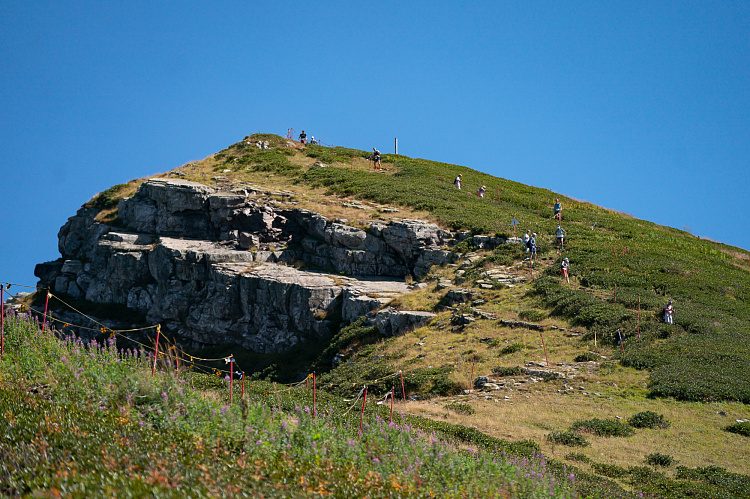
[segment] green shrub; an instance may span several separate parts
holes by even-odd
[[[526,346],[522,343],[513,343],[502,348],[500,352],[500,355],[506,355],[514,353],[523,350]]]
[[[633,429],[620,421],[613,419],[599,419],[595,418],[590,420],[580,421],[575,422],[571,427],[571,431],[576,431],[590,433],[600,436],[615,437],[625,437],[633,435],[635,433]]]
[[[725,429],[726,431],[738,434],[746,437],[750,437],[750,422],[744,421],[746,422],[737,422],[733,424],[726,426]]]
[[[510,376],[515,376],[520,375],[524,372],[524,368],[519,366],[515,366],[505,367],[500,366],[493,368],[493,373],[501,377]]]
[[[519,318],[530,321],[540,321],[546,318],[547,314],[541,310],[533,309],[528,309],[519,312]]]
[[[599,474],[611,478],[619,479],[624,477],[628,475],[628,470],[622,467],[612,464],[592,463],[591,466],[594,471]]]
[[[652,466],[667,467],[671,466],[674,462],[673,457],[664,454],[656,453],[652,453],[646,456],[646,463]]]
[[[578,355],[574,358],[574,362],[580,362],[597,361],[601,360],[601,356],[593,352],[587,352]]]
[[[663,417],[663,416],[652,411],[644,411],[633,415],[628,420],[629,425],[635,428],[667,428],[670,426],[670,422]]]
[[[476,413],[476,412],[471,405],[462,403],[451,403],[444,406],[445,409],[454,411],[459,414],[468,415],[472,415]]]
[[[569,446],[588,446],[589,442],[581,435],[572,431],[553,431],[545,437],[551,443]]]
[[[568,460],[581,462],[584,463],[590,463],[591,459],[585,455],[581,453],[569,453],[564,456],[564,458]]]

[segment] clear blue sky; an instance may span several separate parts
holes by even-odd
[[[542,187],[665,225],[690,228],[694,234],[750,249],[750,3],[746,2],[510,2],[236,2],[131,2],[87,1],[59,2],[6,0],[0,3],[0,217],[0,280],[34,284],[34,264],[58,258],[56,232],[83,202],[111,185],[160,172],[209,155],[255,131],[285,134],[288,128],[314,135],[325,143],[392,152],[394,136],[402,154],[464,165],[506,178]]]

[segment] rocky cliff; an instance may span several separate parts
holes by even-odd
[[[238,344],[257,352],[282,351],[306,339],[330,336],[334,329],[382,307],[395,296],[410,291],[404,276],[424,277],[433,265],[448,263],[454,256],[447,248],[456,241],[451,233],[433,224],[418,220],[377,221],[357,227],[296,206],[294,202],[277,202],[264,192],[245,186],[221,189],[185,180],[155,178],[143,183],[134,196],[119,201],[117,227],[96,222],[97,210],[83,207],[59,230],[60,260],[37,265],[35,272],[42,287],[49,287],[56,293],[101,304],[119,304],[145,317],[149,324],[161,323],[166,329],[198,345]],[[396,324],[417,324],[426,319],[426,314],[389,319],[381,312],[378,322],[383,333],[392,333]]]

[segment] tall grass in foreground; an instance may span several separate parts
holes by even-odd
[[[6,495],[58,493],[75,497],[149,496],[170,497],[240,496],[303,497],[330,494],[337,497],[575,497],[573,474],[561,479],[548,471],[543,456],[520,458],[472,449],[463,449],[409,425],[390,423],[369,414],[359,438],[357,425],[330,408],[322,408],[316,417],[306,405],[286,412],[268,405],[263,397],[227,405],[224,380],[183,371],[162,372],[151,378],[149,358],[142,352],[117,349],[114,341],[84,345],[78,339],[57,339],[51,332],[41,333],[35,320],[11,314],[6,322],[6,353],[0,360],[0,435],[0,493]]]

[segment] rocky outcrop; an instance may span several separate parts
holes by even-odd
[[[196,182],[159,178],[144,182],[133,197],[120,200],[117,210],[121,226],[113,227],[96,221],[97,210],[83,208],[62,227],[58,235],[61,260],[38,265],[35,271],[41,285],[59,293],[97,303],[122,305],[188,340],[204,345],[235,343],[258,352],[283,351],[301,341],[328,336],[343,323],[351,322],[387,304],[393,297],[409,291],[404,279],[408,274],[421,279],[433,265],[451,262],[454,254],[446,248],[455,242],[451,233],[423,220],[401,220],[356,227],[289,204],[272,203],[251,189],[219,190]],[[398,313],[383,321],[383,335],[421,324],[422,316]],[[297,270],[301,267],[316,268],[316,272]]]

